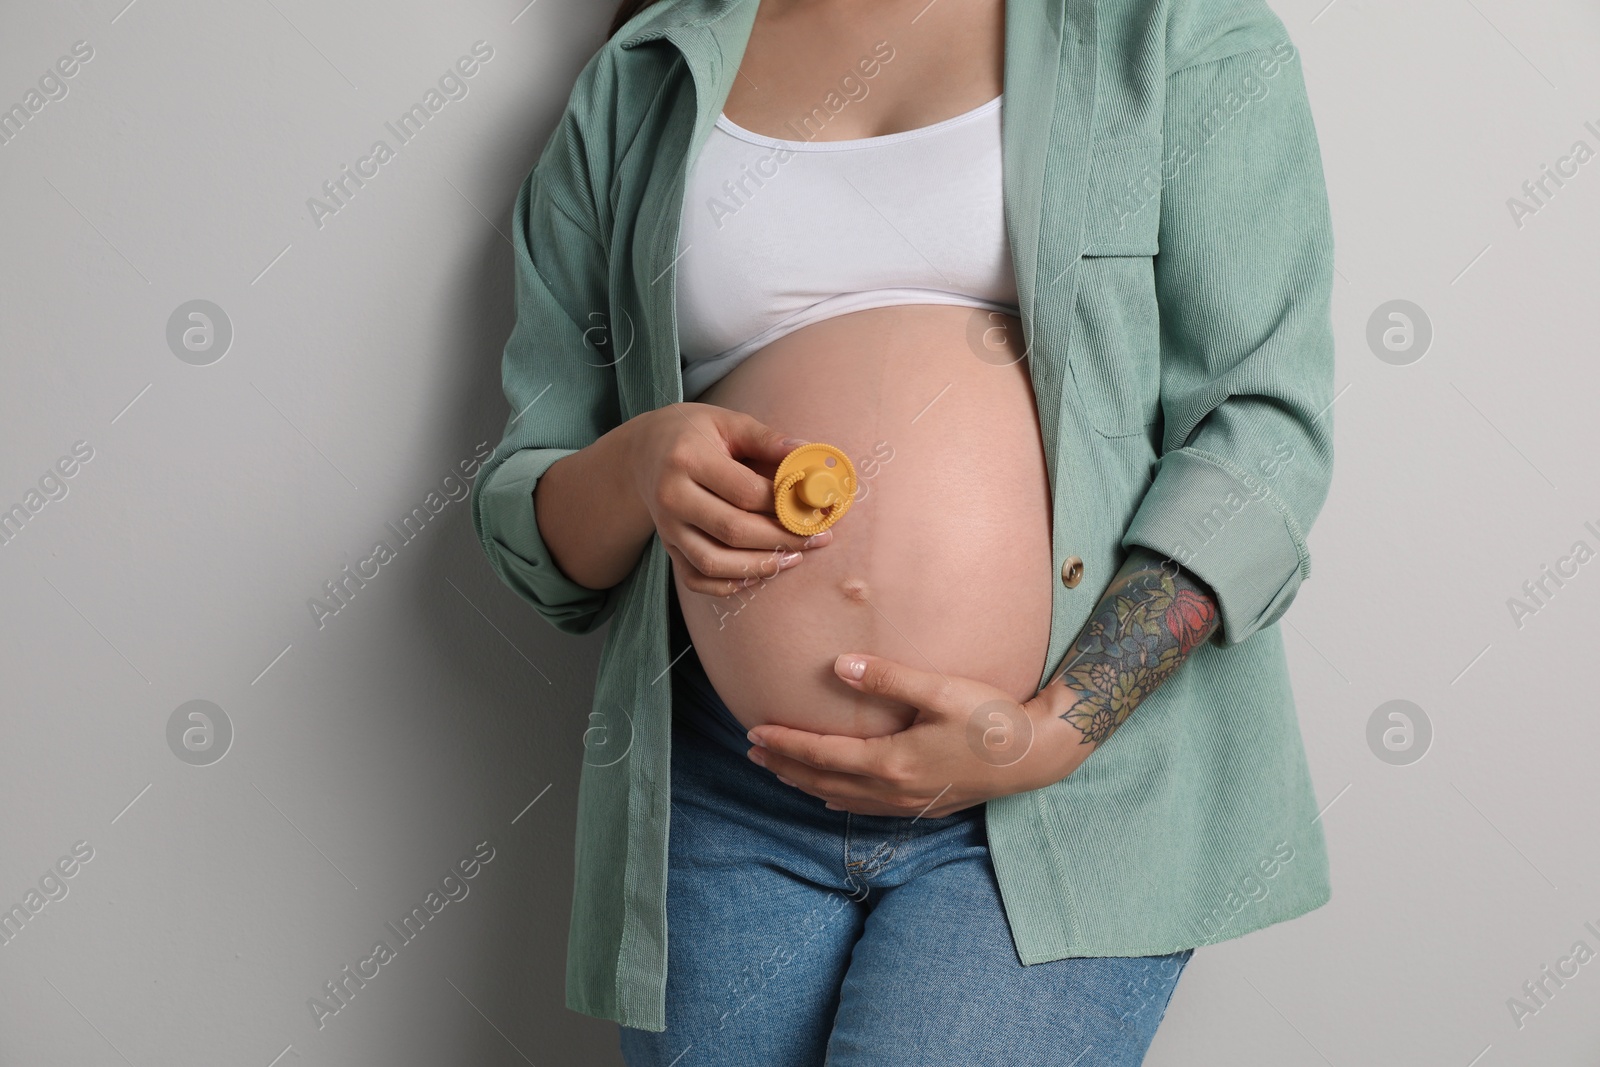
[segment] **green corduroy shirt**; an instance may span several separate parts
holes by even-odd
[[[1132,544],[1168,555],[1205,581],[1218,597],[1222,627],[1074,773],[1053,785],[986,803],[990,852],[1016,949],[1024,965],[1078,956],[1158,955],[1235,937],[1315,909],[1330,898],[1326,852],[1277,623],[1310,570],[1305,534],[1327,496],[1332,464],[1332,232],[1320,154],[1297,51],[1264,0],[1006,0],[1002,198],[1051,490],[1055,561],[1082,560],[1081,581],[1056,585],[1043,684],[1054,674]],[[730,91],[753,23],[757,0],[665,0],[641,12],[589,60],[513,207],[516,323],[503,352],[503,387],[512,412],[503,439],[472,488],[472,521],[495,572],[558,630],[582,636],[607,622],[580,783],[566,994],[571,1010],[646,1030],[665,1029],[670,741],[669,558],[654,537],[625,581],[603,592],[580,587],[556,568],[536,524],[532,490],[545,469],[623,421],[684,397],[673,296],[684,178]]]

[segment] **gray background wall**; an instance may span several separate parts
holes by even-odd
[[[598,641],[562,638],[497,583],[473,540],[457,466],[500,436],[499,351],[511,323],[509,205],[585,58],[601,41],[609,3],[346,4],[98,0],[6,7],[0,32],[0,105],[10,107],[81,40],[94,53],[0,153],[1,507],[43,485],[55,494],[0,551],[0,908],[65,885],[0,953],[0,1064],[615,1063],[614,1028],[561,1007],[576,782]],[[1600,161],[1587,163],[1519,227],[1506,202],[1581,139],[1600,149],[1600,12],[1575,0],[1526,7],[1507,0],[1278,0],[1310,84],[1337,224],[1338,456],[1335,488],[1311,537],[1315,571],[1283,626],[1334,866],[1334,902],[1306,918],[1199,952],[1174,998],[1151,1064],[1593,1064],[1600,1054],[1600,962],[1588,962],[1518,1027],[1506,1002],[1581,941],[1600,952],[1600,866],[1595,829],[1597,562],[1587,562],[1519,625],[1506,603],[1581,540],[1600,550],[1600,483],[1594,464],[1596,230]],[[419,134],[319,228],[305,205],[480,40],[494,52]],[[320,1030],[308,1004],[473,851],[493,857],[444,887],[458,896]],[[364,589],[319,628],[306,603],[383,539],[399,547]],[[1369,323],[1393,300],[1411,301],[1432,326],[1432,343],[1395,354],[1369,344]],[[232,326],[227,350],[169,344],[169,320],[192,300],[210,300]],[[1378,742],[1395,699],[1412,702],[1410,748]],[[386,528],[419,506],[439,511],[407,544]],[[209,701],[211,744],[188,712]]]

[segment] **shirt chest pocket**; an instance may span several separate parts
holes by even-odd
[[[1085,419],[1103,437],[1126,436],[1142,432],[1159,418],[1160,333],[1153,260],[1158,251],[1163,141],[1141,137],[1105,139],[1094,143],[1083,250],[1075,269],[1081,270],[1074,314],[1074,335],[1069,363]]]

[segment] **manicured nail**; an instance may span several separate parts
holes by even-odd
[[[833,532],[830,530],[825,530],[809,537],[802,543],[802,547],[808,549],[828,544],[833,538]]]
[[[755,729],[751,729],[747,734],[747,738],[753,745],[762,746],[764,743],[762,736],[757,733]]]
[[[804,440],[792,437],[786,437],[781,442],[785,447],[794,448],[807,444],[808,442]]]
[[[797,551],[793,551],[782,554],[779,558],[779,564],[780,568],[785,568],[793,565],[799,562],[802,557],[801,553]]]
[[[766,766],[766,759],[764,750],[758,746],[747,749],[747,757],[752,761],[762,766]]]
[[[838,665],[840,670],[845,676],[859,681],[864,675],[866,667],[865,661],[852,655],[847,654],[840,657]]]

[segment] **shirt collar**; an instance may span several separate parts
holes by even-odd
[[[665,37],[677,31],[714,24],[732,9],[746,3],[754,4],[758,0],[657,0],[641,13],[642,18],[635,30],[618,43],[622,49],[631,49],[643,43]],[[674,41],[682,48],[685,42],[674,37]]]

